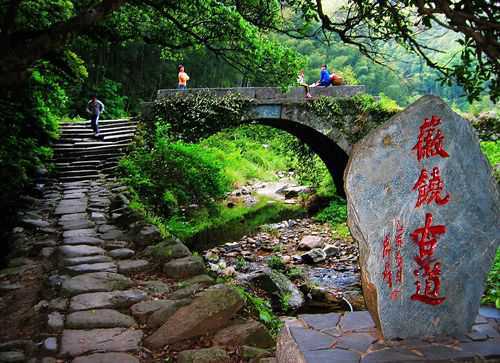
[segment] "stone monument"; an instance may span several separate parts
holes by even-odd
[[[485,279],[500,242],[500,201],[497,183],[493,178],[490,165],[480,150],[478,138],[469,123],[451,110],[441,99],[433,96],[425,96],[372,132],[354,146],[345,175],[345,187],[348,203],[348,222],[352,234],[359,244],[363,291],[368,308],[380,332],[388,339],[449,335],[459,336],[469,331],[477,315]]]

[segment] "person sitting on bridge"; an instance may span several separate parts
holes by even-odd
[[[306,94],[305,93],[305,98],[310,98],[313,96],[310,94],[309,87],[309,86],[306,82],[305,84],[304,75],[304,70],[302,69],[299,74],[297,80],[298,85],[304,87]]]
[[[100,101],[97,99],[95,95],[93,95],[87,105],[86,111],[91,115],[91,126],[93,130],[96,137],[100,136],[98,124],[100,114],[105,111],[104,110],[104,104]]]
[[[187,81],[190,79],[186,72],[185,73],[184,67],[181,63],[178,67],[178,89],[181,90],[186,90],[187,88]]]
[[[327,87],[331,84],[330,75],[329,71],[328,71],[326,63],[321,66],[320,79],[317,85],[323,87]]]

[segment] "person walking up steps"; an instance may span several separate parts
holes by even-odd
[[[104,110],[104,104],[95,97],[97,96],[92,96],[90,101],[88,102],[86,110],[91,116],[91,126],[93,130],[96,137],[100,136],[98,124],[100,114],[105,111]]]
[[[185,71],[184,67],[182,64],[178,66],[178,89],[181,90],[186,90],[187,88],[187,82],[190,78],[189,77]]]

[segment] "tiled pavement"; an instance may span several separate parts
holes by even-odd
[[[492,308],[481,308],[471,333],[461,337],[428,338],[385,341],[380,337],[368,312],[364,311],[356,312],[300,315],[298,319],[287,320],[279,338],[276,355],[278,363],[349,363],[353,362],[368,363],[409,362],[500,362],[500,311]]]

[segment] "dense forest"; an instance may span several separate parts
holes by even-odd
[[[498,111],[498,50],[494,46],[498,40],[498,28],[487,25],[498,20],[498,12],[488,10],[489,2],[481,2],[476,9],[469,9],[471,16],[467,23],[459,19],[462,3],[446,14],[432,1],[425,1],[427,8],[415,1],[379,2],[374,7],[367,1],[313,3],[308,1],[183,1],[173,2],[151,1],[12,1],[0,4],[1,37],[5,52],[0,58],[0,70],[2,82],[0,109],[2,115],[0,147],[1,178],[5,182],[0,195],[0,206],[14,216],[21,190],[31,187],[35,176],[51,168],[51,141],[58,136],[58,123],[62,120],[78,120],[86,117],[85,106],[91,94],[96,94],[106,105],[106,118],[138,115],[142,102],[152,100],[159,88],[175,88],[177,80],[177,64],[183,63],[190,77],[189,87],[279,86],[284,87],[295,86],[297,71],[305,68],[306,80],[311,83],[319,78],[319,66],[324,63],[342,75],[348,84],[364,84],[371,95],[384,95],[404,107],[423,94],[436,94],[448,101],[456,110],[477,115],[484,111]],[[470,37],[470,28],[482,23],[479,36]]]

